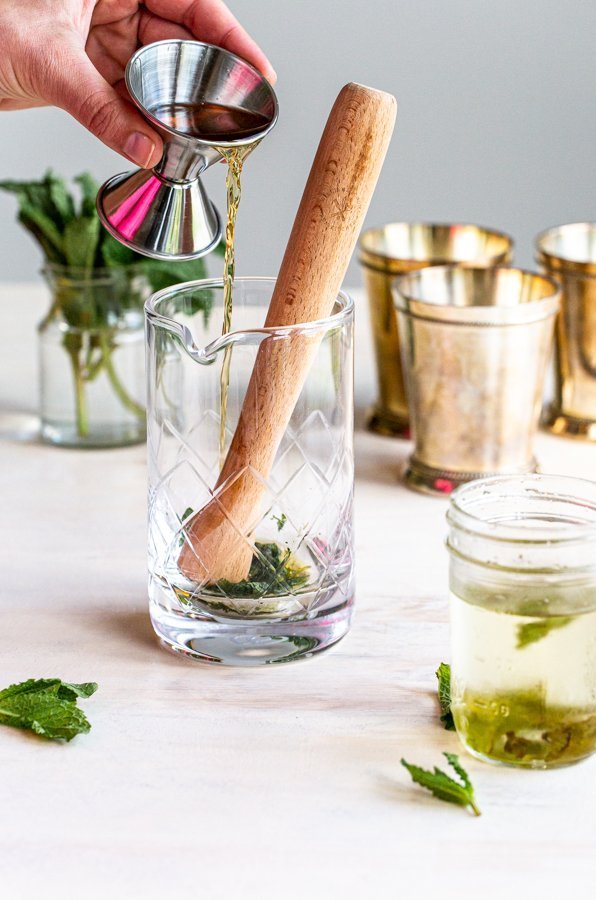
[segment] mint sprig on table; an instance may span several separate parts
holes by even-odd
[[[433,772],[409,763],[403,757],[400,762],[410,774],[414,782],[427,789],[438,799],[468,808],[477,816],[482,815],[477,805],[472,784],[467,773],[461,764],[456,754],[445,752],[443,754],[454,771],[459,778],[459,781],[453,778],[442,770],[435,766]]]
[[[473,787],[466,771],[461,764],[457,755],[449,752],[442,753],[458,777],[458,781],[442,770],[436,767],[431,771],[410,763],[402,758],[401,763],[410,774],[414,782],[427,789],[438,799],[468,808],[477,816],[481,814],[476,802]],[[451,667],[445,663],[441,663],[435,673],[438,681],[438,697],[441,713],[440,719],[446,730],[456,730],[451,711]]]
[[[55,679],[30,679],[0,691],[0,724],[30,730],[44,738],[60,741],[69,741],[79,734],[89,732],[91,725],[83,712],[77,705],[77,699],[90,697],[99,688],[96,683],[69,683]]]

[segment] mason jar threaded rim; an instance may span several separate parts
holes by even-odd
[[[561,573],[582,570],[596,570],[596,481],[569,476],[528,474],[524,475],[496,476],[471,482],[460,487],[451,496],[447,519],[450,528],[447,544],[449,552],[455,556],[482,567],[512,571]]]

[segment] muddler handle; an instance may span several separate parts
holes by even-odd
[[[310,172],[277,279],[265,324],[272,328],[306,323],[330,316],[360,231],[387,151],[396,116],[396,101],[392,95],[351,82],[341,90],[331,111]],[[234,583],[247,577],[252,555],[246,538],[259,520],[265,483],[322,336],[297,333],[286,339],[265,338],[259,348],[237,426],[216,486],[217,495],[187,524],[187,537],[179,558],[180,571],[194,581],[226,579]]]

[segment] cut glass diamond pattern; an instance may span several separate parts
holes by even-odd
[[[351,448],[341,427],[330,425],[324,413],[318,409],[311,412],[298,428],[286,429],[268,480],[249,466],[234,475],[234,479],[214,491],[212,487],[219,471],[219,415],[207,409],[184,435],[171,421],[164,418],[149,444],[149,457],[154,473],[160,473],[153,483],[150,502],[150,551],[159,577],[170,586],[173,604],[198,608],[217,615],[218,600],[232,603],[241,616],[303,615],[323,604],[331,590],[345,596],[352,586],[344,579],[352,563],[351,494],[353,471]],[[238,477],[258,479],[263,499],[261,518],[250,534],[242,534],[253,555],[260,555],[256,542],[273,540],[293,554],[299,564],[311,567],[308,584],[290,590],[280,599],[271,596],[241,599],[220,585],[208,587],[209,598],[205,594],[208,578],[200,585],[186,581],[176,566],[182,541],[187,539],[182,518],[190,506],[196,511],[223,494]],[[203,568],[200,542],[194,537],[193,550]],[[283,529],[277,527],[277,521],[283,521]],[[239,524],[232,523],[240,534]]]

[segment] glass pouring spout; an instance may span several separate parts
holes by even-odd
[[[263,328],[253,328],[240,331],[233,331],[219,336],[204,346],[199,346],[189,326],[157,311],[156,307],[162,298],[166,298],[171,295],[172,289],[168,288],[154,294],[145,305],[145,310],[148,322],[155,328],[174,337],[178,346],[182,349],[191,360],[203,366],[210,366],[214,364],[219,354],[231,349],[236,345],[249,345],[258,347],[264,339],[271,336],[272,330]],[[190,282],[176,286],[176,288],[188,288],[195,284],[201,284],[207,287],[212,284],[216,286],[222,285],[220,281],[216,279],[200,282]]]
[[[218,212],[207,196],[200,177],[207,168],[224,156],[226,150],[258,143],[275,125],[278,113],[277,99],[273,90],[262,74],[244,60],[227,51],[205,43],[181,40],[166,40],[142,47],[133,56],[126,67],[125,78],[130,97],[144,117],[163,139],[164,151],[159,164],[152,170],[140,169],[114,176],[103,185],[98,194],[97,205],[101,221],[112,236],[138,253],[154,258],[183,260],[203,256],[212,250],[221,239],[222,227]]]

